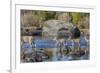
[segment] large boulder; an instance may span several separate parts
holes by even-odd
[[[45,21],[43,25],[43,31],[43,36],[48,35],[47,37],[52,36],[56,37],[54,36],[58,37],[58,32],[61,30],[65,30],[67,32],[71,33],[73,38],[74,38],[74,36],[78,31],[78,36],[75,37],[79,37],[80,35],[80,31],[78,30],[76,30],[76,26],[75,26],[71,23],[66,22],[61,20],[47,20],[49,21]],[[66,34],[67,33],[62,33],[65,34]],[[46,31],[46,34],[44,34],[45,33]],[[78,29],[78,28],[77,27],[77,29]],[[72,30],[73,30],[73,31],[72,32]],[[73,32],[75,33],[72,33]],[[69,34],[68,33],[68,35],[69,35]],[[65,35],[65,36],[66,36],[67,35]]]
[[[71,23],[66,23],[65,21],[57,20],[47,20],[49,21],[45,21],[43,27],[43,32],[46,32],[53,36],[57,36],[57,34],[59,30],[59,29],[64,28],[69,29],[67,30],[71,30],[73,26],[73,24]]]

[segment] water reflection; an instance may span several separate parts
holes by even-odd
[[[64,39],[60,39],[56,40],[56,39],[51,40],[47,39],[46,41],[46,39],[44,40],[40,38],[39,37],[37,42],[36,40],[38,39],[34,40],[36,39],[33,40],[31,37],[31,42],[29,42],[29,38],[28,37],[30,36],[26,37],[26,40],[22,43],[21,48],[21,61],[24,62],[42,62],[57,61],[66,61],[81,60],[88,60],[89,58],[89,49],[87,45],[88,44],[83,45],[79,45],[85,42],[80,43],[79,41],[82,39],[78,39],[78,41],[74,40],[76,41],[69,39],[67,39],[67,41]]]

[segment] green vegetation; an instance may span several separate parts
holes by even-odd
[[[23,10],[22,9],[21,14],[25,14],[27,16],[23,16],[22,19],[23,20],[24,20],[23,24],[27,23],[28,25],[28,23],[32,25],[32,24],[35,25],[39,25],[44,24],[42,23],[48,20],[52,20],[50,19],[56,20],[54,19],[61,20],[59,19],[63,20],[64,20],[64,21],[72,23],[76,25],[76,26],[85,25],[89,24],[89,20],[88,21],[87,23],[87,19],[89,19],[89,14],[90,13],[86,13],[74,12],[61,12],[47,11],[39,11],[27,10]],[[86,25],[85,27],[87,27]],[[60,19],[59,18],[60,16]],[[85,23],[87,24],[84,24]]]

